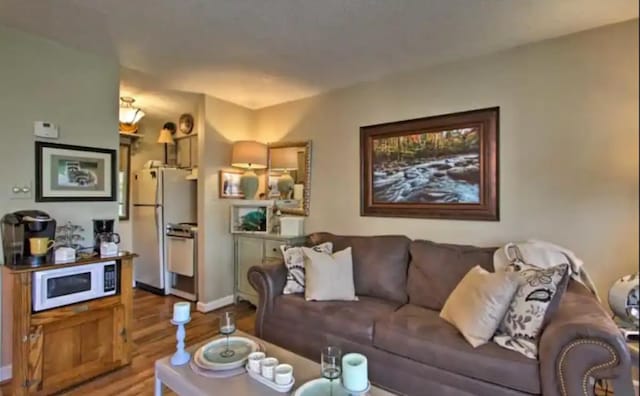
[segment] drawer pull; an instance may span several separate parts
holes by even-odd
[[[79,313],[88,311],[89,307],[88,308],[88,304],[81,304],[83,305],[74,306],[72,309],[74,313]]]

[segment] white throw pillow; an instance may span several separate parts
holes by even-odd
[[[280,248],[282,252],[287,272],[286,283],[282,293],[285,294],[304,293],[305,289],[305,256],[302,250],[302,247],[297,247],[285,245],[281,245]],[[311,249],[329,254],[331,254],[333,250],[333,246],[332,242],[326,242],[315,246]]]
[[[349,247],[332,255],[327,253],[317,251],[309,248],[303,247],[302,249],[305,255],[309,260],[305,260],[305,270],[306,274],[305,299],[309,301],[313,300],[317,301],[340,300],[352,301],[356,300],[353,276],[353,267],[351,247]]]
[[[569,264],[563,264],[545,269],[538,268],[522,263],[518,263],[518,267],[514,273],[518,275],[520,285],[506,313],[497,333],[492,340],[502,347],[516,351],[532,359],[538,359],[538,339],[543,327],[549,318],[548,312],[553,308],[553,300],[557,306],[566,286]]]
[[[475,348],[488,342],[493,336],[500,324],[518,287],[518,282],[516,274],[504,272],[491,273],[479,266],[475,266],[462,279],[448,298],[439,316],[456,327],[468,342]]]

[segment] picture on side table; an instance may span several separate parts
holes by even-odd
[[[498,126],[499,108],[493,108],[369,126],[360,128],[361,148],[361,216],[413,217],[476,220],[498,220]]]
[[[36,202],[59,201],[114,201],[116,197],[116,150],[98,148],[66,145],[43,142],[36,142]]]
[[[243,173],[242,171],[228,170],[219,170],[219,198],[244,198],[244,195],[240,187],[240,179]]]

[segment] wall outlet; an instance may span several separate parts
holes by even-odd
[[[59,137],[59,133],[58,126],[52,123],[44,121],[34,121],[34,136],[52,139],[56,139]]]
[[[9,186],[9,199],[31,199],[33,197],[31,183],[27,182],[28,183],[20,183],[14,184]]]

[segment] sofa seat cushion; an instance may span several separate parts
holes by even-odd
[[[491,342],[476,348],[472,347],[455,328],[439,317],[439,312],[414,305],[408,304],[386,317],[381,317],[376,321],[375,328],[374,346],[392,353],[397,354],[433,367],[439,368],[450,372],[521,391],[536,394],[540,394],[539,368],[538,361],[530,359],[516,352],[505,349]]]
[[[286,323],[303,324],[317,331],[330,333],[366,345],[372,344],[374,323],[376,319],[386,317],[395,311],[401,304],[371,297],[359,296],[359,301],[306,301],[302,295],[281,295],[274,299],[273,317],[269,320],[280,320]]]

